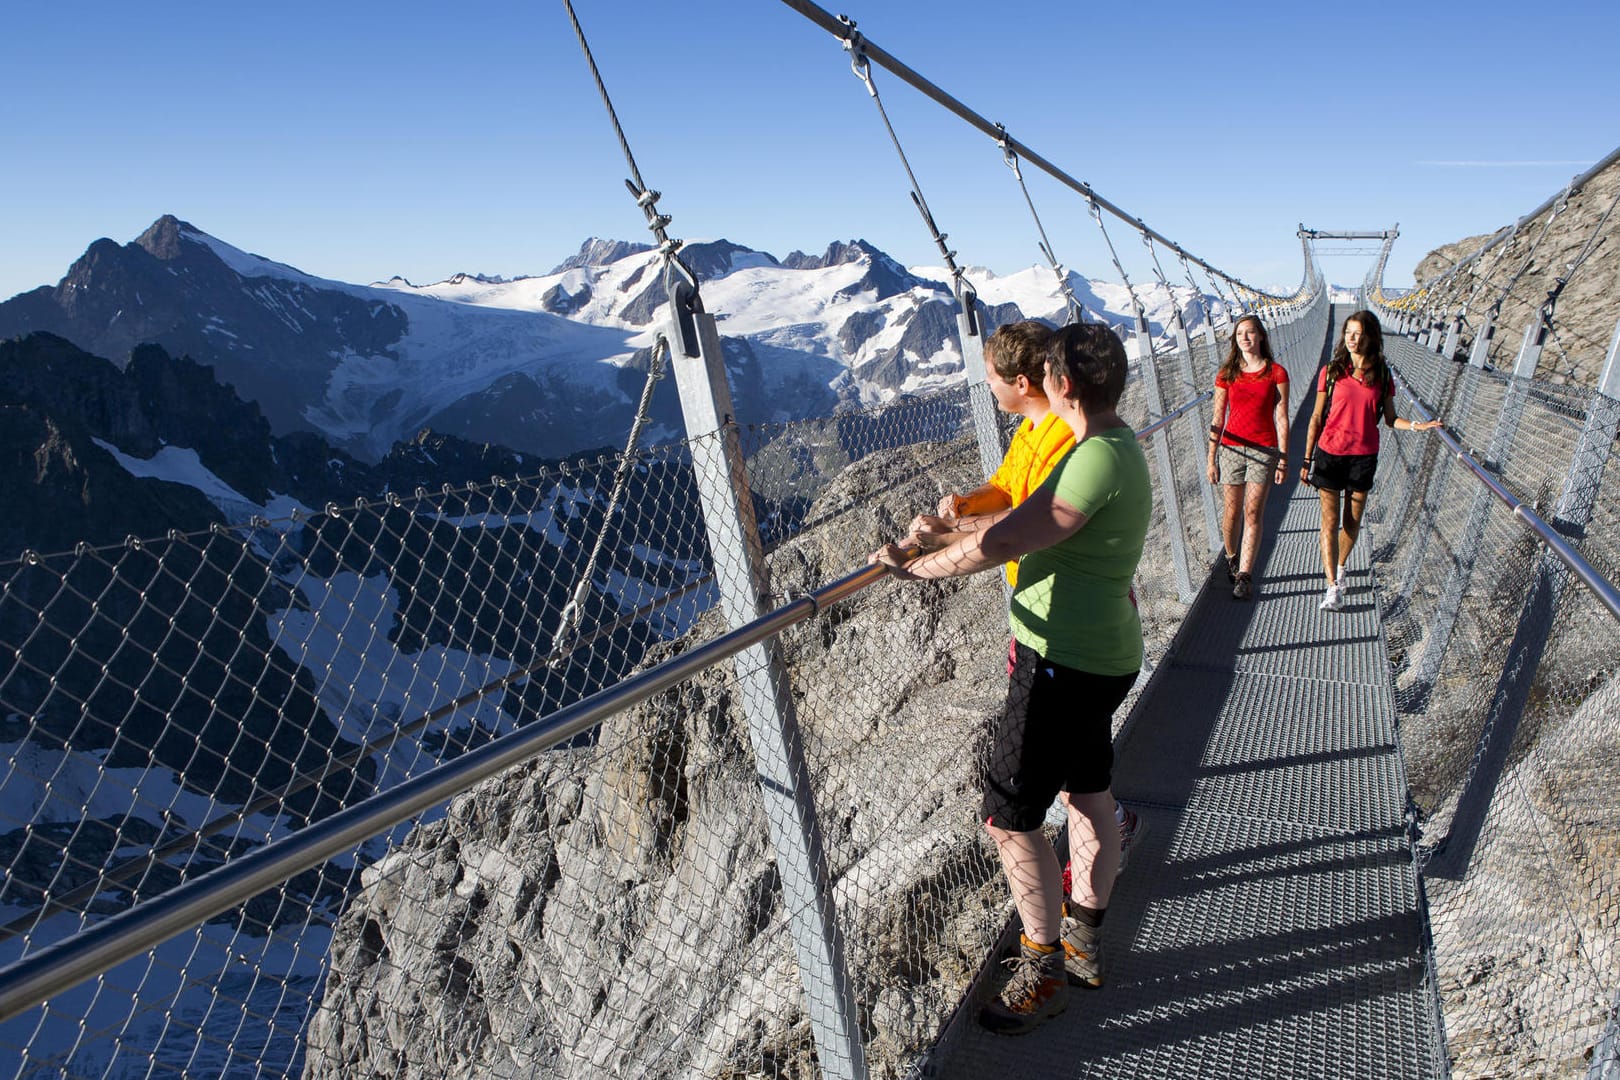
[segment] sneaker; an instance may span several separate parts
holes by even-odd
[[[1229,584],[1234,584],[1238,577],[1238,557],[1223,551],[1223,565]]]
[[[1070,984],[1098,988],[1104,984],[1101,932],[1100,927],[1092,927],[1068,915],[1068,901],[1065,901],[1061,930],[1065,973]]]
[[[1236,575],[1232,593],[1234,599],[1247,601],[1252,598],[1253,592],[1252,576],[1246,572],[1240,572]]]
[[[1343,608],[1343,596],[1344,590],[1342,584],[1337,582],[1327,587],[1323,598],[1319,605],[1319,610],[1330,611],[1337,611]]]
[[[1004,962],[1012,969],[1011,978],[999,994],[980,1010],[979,1019],[980,1025],[995,1034],[1018,1035],[1032,1030],[1042,1022],[1063,1012],[1067,1004],[1068,983],[1065,977],[1066,945],[1044,950],[1022,934],[1018,954]]]

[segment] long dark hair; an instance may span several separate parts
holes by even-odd
[[[1236,340],[1236,330],[1245,322],[1252,322],[1260,333],[1259,353],[1269,364],[1275,360],[1270,344],[1269,334],[1258,316],[1253,314],[1244,314],[1234,323],[1228,351],[1219,373],[1220,378],[1229,384],[1239,377],[1242,352]]]
[[[1359,310],[1348,315],[1328,367],[1328,379],[1336,380],[1350,373],[1352,363],[1350,353],[1345,343],[1345,333],[1351,321],[1355,321],[1362,330],[1362,354],[1368,359],[1367,383],[1371,386],[1380,387],[1388,383],[1390,377],[1383,347],[1383,336],[1381,326],[1376,316],[1369,310]]]

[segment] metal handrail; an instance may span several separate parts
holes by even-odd
[[[1620,590],[1587,561],[1569,542],[1532,509],[1514,495],[1464,448],[1457,438],[1443,426],[1436,431],[1442,440],[1460,462],[1479,479],[1496,498],[1507,506],[1516,517],[1569,568],[1616,620],[1620,622]],[[1422,420],[1437,418],[1392,367],[1391,373],[1398,389],[1407,395]]]
[[[873,563],[794,600],[738,628],[560,710],[541,722],[510,734],[342,810],[283,839],[274,841],[0,969],[0,1023],[82,982],[143,953],[174,936],[244,902],[268,888],[316,866],[495,775],[585,731],[613,715],[820,612],[826,606],[854,595],[887,575],[884,566]],[[1207,391],[1136,432],[1137,441],[1145,441],[1211,397]]]
[[[873,563],[801,597],[745,625],[556,712],[546,721],[515,732],[321,820],[282,840],[272,842],[132,908],[0,969],[0,1022],[125,961],[299,873],[304,872],[431,807],[582,732],[698,672],[818,613],[823,607],[850,596],[886,576],[884,566]]]

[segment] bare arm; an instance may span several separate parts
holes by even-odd
[[[1044,488],[1038,490],[1016,508],[1000,516],[986,528],[959,535],[946,547],[924,554],[904,565],[899,545],[889,544],[872,553],[870,560],[885,563],[896,576],[908,579],[933,579],[966,575],[1000,565],[1033,551],[1049,547],[1071,536],[1086,524],[1086,516]]]
[[[909,539],[925,550],[941,548],[965,535],[983,531],[1006,517],[1010,512],[1011,507],[987,514],[980,514],[957,518],[953,520],[932,515],[918,515],[911,522]]]
[[[1438,418],[1427,421],[1412,421],[1397,416],[1394,405],[1394,395],[1392,394],[1383,399],[1383,417],[1387,425],[1394,430],[1401,430],[1400,424],[1404,421],[1407,430],[1419,430],[1424,431],[1439,427],[1443,424]]]
[[[1216,386],[1212,400],[1212,419],[1208,449],[1207,476],[1210,483],[1216,483],[1218,479],[1217,457],[1221,433],[1224,429],[1228,403],[1228,393],[1226,387]]]
[[[1274,477],[1274,483],[1282,483],[1286,475],[1288,438],[1289,392],[1289,383],[1282,383],[1277,386],[1278,400],[1274,410],[1274,421],[1278,446],[1280,453]]]
[[[1313,412],[1308,425],[1302,462],[1300,470],[1300,480],[1305,480],[1309,471],[1309,466],[1315,453],[1318,439],[1324,420],[1323,414],[1327,399],[1327,393],[1319,391],[1316,396]]]

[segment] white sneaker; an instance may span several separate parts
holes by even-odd
[[[1344,600],[1344,586],[1340,583],[1336,582],[1327,587],[1323,598],[1319,605],[1319,610],[1330,611],[1337,611],[1342,609]]]

